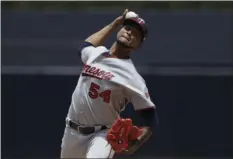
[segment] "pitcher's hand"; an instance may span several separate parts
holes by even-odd
[[[115,19],[113,23],[115,26],[121,26],[119,25],[123,24],[125,17],[126,13],[127,15],[128,9],[125,9],[124,13],[120,16]]]

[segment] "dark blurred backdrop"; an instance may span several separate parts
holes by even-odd
[[[228,157],[232,156],[232,123],[233,65],[232,51],[233,37],[233,21],[232,2],[27,2],[1,2],[1,29],[2,97],[2,158],[8,158],[19,157],[23,158],[28,157],[59,157],[61,141],[65,125],[64,121],[69,107],[72,93],[79,77],[81,65],[77,49],[86,37],[108,24],[126,8],[137,12],[149,23],[149,36],[142,48],[136,51],[132,57],[137,68],[146,81],[152,98],[156,105],[160,119],[160,124],[154,138],[147,142],[133,157],[170,156],[189,156]],[[141,123],[130,105],[122,115],[132,117],[136,123]],[[109,48],[115,38],[113,34],[106,44]]]

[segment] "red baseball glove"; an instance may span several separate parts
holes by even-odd
[[[108,132],[106,137],[108,142],[109,142],[116,153],[127,154],[132,154],[146,141],[147,141],[152,134],[150,128],[146,127],[139,127],[135,126],[132,124],[132,120],[128,118],[126,119],[118,118]]]

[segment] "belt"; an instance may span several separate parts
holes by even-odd
[[[67,120],[66,123],[69,127],[75,130],[84,135],[88,135],[93,133],[99,130],[100,131],[108,128],[105,126],[94,126],[92,127],[82,126],[75,123],[70,120]]]

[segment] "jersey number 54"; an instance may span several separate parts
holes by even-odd
[[[104,99],[102,100],[106,103],[109,103],[110,102],[111,90],[105,90],[101,92],[99,92],[100,86],[92,82],[89,89],[89,93],[88,93],[90,97],[90,98],[95,99],[99,97]]]

